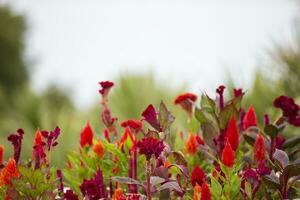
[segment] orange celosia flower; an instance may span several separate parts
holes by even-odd
[[[234,163],[235,153],[232,149],[230,144],[228,140],[227,140],[224,148],[222,154],[222,162],[225,166],[230,167],[232,167]]]
[[[266,154],[266,148],[264,140],[261,134],[259,134],[256,139],[254,146],[254,151],[253,149],[254,155],[253,153],[254,159],[257,162],[265,160]]]
[[[0,173],[0,186],[9,185],[11,184],[11,179],[19,177],[20,174],[19,173],[17,169],[17,166],[15,160],[12,158],[10,158],[7,164],[2,170]]]
[[[0,146],[0,166],[3,162],[4,154],[4,148],[1,144]]]
[[[115,191],[112,199],[115,200],[119,200],[124,199],[125,196],[122,189],[119,187],[115,190]]]
[[[129,127],[126,127],[124,132],[120,140],[117,144],[118,147],[121,147],[122,151],[124,151],[124,145],[125,145],[127,140],[129,139],[131,143],[130,145],[132,146],[128,146],[130,150],[132,147],[134,143],[135,145],[136,140],[135,136],[132,133]]]
[[[196,182],[196,186],[195,184],[194,189],[193,200],[200,200],[201,194],[201,188]]]
[[[119,172],[119,168],[120,167],[116,166],[112,168],[112,173],[117,174]]]
[[[34,161],[34,150],[35,152],[34,146],[39,145],[43,144],[42,143],[42,135],[39,128],[38,128],[36,132],[35,131],[34,143],[32,149],[32,158]],[[39,152],[43,153],[42,152],[43,150],[41,146],[39,148]]]
[[[171,164],[167,159],[164,163],[164,167],[168,168]]]
[[[94,134],[89,122],[87,122],[85,126],[82,130],[80,134],[80,144],[82,148],[86,145],[92,146],[90,145],[92,145],[93,137]]]
[[[104,151],[105,153],[104,148],[104,147],[101,141],[102,140],[98,140],[94,145],[93,152],[94,150],[94,154],[95,152],[101,159],[104,155]]]
[[[38,128],[36,132],[35,131],[34,145],[37,145],[42,143],[42,135],[39,128]]]
[[[193,154],[197,153],[197,146],[198,148],[196,137],[190,133],[189,136],[189,137],[186,144],[186,149],[189,154]]]

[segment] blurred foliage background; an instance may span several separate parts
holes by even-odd
[[[7,7],[0,7],[0,67],[1,71],[0,76],[0,143],[6,147],[6,158],[11,155],[11,146],[6,139],[9,134],[14,132],[19,128],[23,128],[25,132],[25,136],[23,148],[23,156],[30,158],[31,154],[32,142],[35,132],[38,127],[43,130],[50,130],[58,125],[62,130],[62,134],[60,138],[60,143],[53,156],[55,164],[64,165],[61,161],[69,151],[79,148],[79,135],[82,128],[88,120],[90,122],[95,131],[96,137],[102,137],[102,132],[103,126],[100,121],[100,115],[101,109],[100,104],[93,105],[90,109],[83,111],[78,110],[74,105],[67,91],[54,84],[50,86],[41,93],[37,94],[31,89],[30,78],[31,67],[25,56],[25,44],[24,39],[26,32],[26,21],[25,17],[14,13]],[[285,94],[295,98],[299,98],[300,90],[300,49],[300,34],[296,24],[295,31],[295,35],[293,43],[289,46],[274,45],[274,49],[271,50],[269,55],[274,62],[267,66],[259,66],[251,88],[246,93],[244,104],[247,108],[251,103],[256,109],[258,118],[262,123],[263,115],[266,113],[270,114],[272,120],[275,120],[279,112],[272,108],[272,102],[275,97],[281,94]],[[185,113],[173,105],[173,100],[176,95],[186,90],[185,86],[178,88],[168,88],[166,82],[159,82],[155,80],[152,74],[146,75],[122,74],[114,80],[116,86],[113,90],[109,98],[113,116],[117,116],[120,121],[130,118],[140,118],[140,114],[150,102],[157,106],[163,100],[176,117],[176,124],[173,131],[175,133],[184,127],[186,119]],[[229,77],[225,83],[228,87],[228,96],[235,83],[234,78]],[[292,128],[289,132],[290,135],[297,134]]]

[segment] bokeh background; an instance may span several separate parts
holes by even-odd
[[[190,91],[199,94],[204,91],[213,96],[216,87],[221,84],[227,85],[228,96],[233,87],[243,87],[246,92],[244,106],[254,105],[261,123],[264,113],[269,113],[275,121],[278,112],[272,108],[272,101],[276,95],[285,94],[297,99],[300,95],[300,2],[293,0],[256,0],[248,1],[228,0],[224,1],[210,0],[165,0],[161,1],[131,0],[124,1],[112,0],[54,0],[50,1],[30,0],[0,0],[0,143],[7,147],[6,157],[10,156],[11,147],[6,139],[9,134],[14,132],[19,128],[23,128],[25,133],[23,156],[30,158],[33,137],[36,129],[50,130],[58,125],[62,130],[59,147],[55,150],[54,162],[61,166],[68,152],[79,148],[79,134],[86,122],[90,121],[97,137],[102,137],[102,125],[100,121],[100,109],[98,87],[98,81],[111,80],[117,83],[110,96],[110,104],[114,116],[118,116],[119,121],[129,118],[140,118],[140,113],[150,103],[157,105],[162,99],[177,117],[174,132],[184,127],[184,113],[172,104],[174,97],[181,92]],[[295,130],[290,129],[288,135],[298,134]]]

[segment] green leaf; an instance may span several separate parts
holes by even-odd
[[[279,132],[280,130],[277,128],[278,127],[272,124],[270,124],[264,127],[264,132],[272,138],[275,138]]]
[[[211,177],[211,190],[213,197],[213,199],[220,199],[222,194],[222,187],[218,181],[213,177]]]

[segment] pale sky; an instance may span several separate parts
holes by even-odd
[[[142,73],[153,72],[159,81],[168,82],[172,87],[186,82],[192,91],[211,90],[224,81],[228,71],[234,76],[239,84],[249,86],[252,80],[257,64],[264,62],[266,49],[272,47],[273,41],[284,43],[290,40],[293,21],[297,13],[295,1],[281,0],[228,0],[224,1],[214,0],[119,0],[53,0],[49,1],[35,0],[13,0],[8,1],[18,12],[25,13],[28,18],[29,26],[27,37],[27,50],[28,58],[34,61],[33,86],[36,91],[43,90],[50,82],[54,82],[72,90],[73,97],[77,105],[83,107],[97,100],[98,81],[116,78],[122,72]]]

